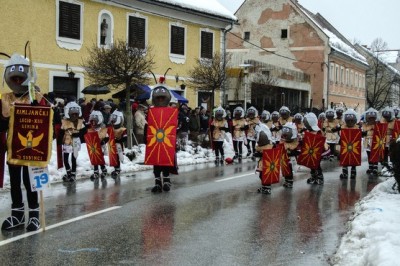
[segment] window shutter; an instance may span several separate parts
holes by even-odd
[[[144,18],[132,17],[133,16],[129,17],[129,35],[128,46],[141,49],[145,49],[145,20]]]
[[[205,58],[212,59],[213,55],[212,56],[213,46],[213,33],[201,31],[201,58]]]
[[[185,46],[184,48],[185,35],[184,28],[175,26],[171,26],[171,51],[169,51],[173,54],[185,55]]]
[[[79,5],[64,2],[60,1],[59,4],[59,36],[62,37],[70,38],[79,40],[80,38],[81,13],[81,6]]]

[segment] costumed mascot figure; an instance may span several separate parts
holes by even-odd
[[[124,126],[124,117],[122,112],[117,110],[114,110],[110,117],[110,121],[109,121],[112,126],[112,128],[114,136],[117,155],[116,158],[116,165],[114,166],[114,170],[111,174],[112,179],[116,179],[120,176],[121,168],[121,164],[124,160],[124,153],[123,155],[124,147],[124,143],[127,139],[127,131],[125,127]]]
[[[82,113],[81,108],[77,103],[73,102],[69,102],[64,108],[64,117],[61,122],[61,127],[59,137],[61,139],[62,147],[62,151],[64,166],[66,170],[66,174],[62,178],[64,182],[75,182],[76,178],[76,172],[77,160],[79,153],[81,149],[81,140],[86,132],[85,122],[82,117]],[[69,164],[71,159],[71,165]]]
[[[163,191],[168,192],[171,188],[171,183],[170,174],[178,174],[176,155],[176,144],[178,121],[178,109],[169,106],[172,97],[170,92],[164,85],[156,85],[152,91],[151,96],[153,107],[149,108],[147,119],[148,125],[146,135],[145,165],[153,165],[153,171],[155,179],[155,185],[151,190],[152,193],[159,193]]]
[[[324,121],[322,130],[326,139],[326,141],[329,146],[330,152],[331,152],[330,156],[330,160],[332,160],[335,156],[336,150],[336,146],[339,142],[339,134],[341,123],[340,124],[336,118],[335,120],[335,111],[330,108],[325,111],[326,120]]]
[[[11,147],[14,142],[13,132],[18,130],[18,136],[24,148],[20,149],[23,152],[27,151],[31,154],[36,153],[45,144],[40,135],[44,130],[48,132],[52,131],[52,126],[46,128],[44,124],[39,125],[31,123],[25,125],[29,127],[36,125],[37,129],[32,128],[25,137],[24,131],[21,127],[20,123],[12,123],[16,114],[14,111],[18,104],[22,104],[29,110],[36,107],[42,98],[38,92],[39,88],[34,85],[36,78],[36,72],[31,61],[29,59],[18,54],[13,54],[11,57],[1,52],[0,54],[9,58],[5,65],[4,80],[12,92],[2,94],[0,103],[1,107],[0,133],[5,139],[5,135],[8,131],[8,137],[7,146],[2,140],[1,151],[3,160],[0,164],[4,165],[4,154],[6,149],[8,149],[8,157],[14,153],[19,153],[16,147]],[[36,191],[32,191],[27,164],[15,162],[8,160],[7,162],[9,171],[12,203],[11,208],[11,216],[7,218],[2,224],[1,230],[11,230],[25,225],[25,210],[21,186],[21,180],[24,183],[29,210],[29,218],[26,231],[35,231],[40,228],[38,194]],[[1,176],[4,172],[3,166],[1,166]],[[2,177],[0,186],[2,188]]]
[[[287,122],[282,128],[282,133],[280,143],[282,151],[281,156],[281,164],[282,174],[285,179],[283,186],[287,188],[293,188],[293,169],[290,157],[296,157],[299,153],[299,149],[298,134],[297,129],[295,124],[291,122]]]
[[[382,169],[381,173],[383,177],[384,176],[388,177],[393,175],[392,171],[392,167],[389,164],[389,148],[392,137],[392,133],[394,128],[396,118],[395,117],[395,113],[392,107],[385,107],[381,112],[381,123],[388,123],[386,135],[385,144],[384,156],[382,164]]]
[[[89,150],[89,146],[95,147],[95,150],[91,149],[89,152],[90,161],[94,168],[94,171],[90,178],[91,181],[97,184],[100,176],[102,183],[106,182],[107,169],[106,168],[104,158],[104,154],[107,148],[106,144],[109,140],[107,129],[104,125],[103,122],[104,119],[102,113],[99,111],[93,110],[89,117],[89,126],[85,138],[87,145],[89,144],[88,148]],[[101,170],[101,174],[100,175],[99,166]]]
[[[246,120],[244,117],[244,109],[239,106],[234,109],[233,113],[232,130],[232,136],[235,155],[234,154],[233,160],[237,159],[240,163],[242,159],[242,155],[243,143],[246,139],[245,132],[249,127],[247,124]]]
[[[341,149],[340,162],[342,166],[342,172],[339,179],[348,179],[348,166],[351,166],[351,171],[350,176],[351,180],[356,178],[356,166],[361,165],[361,138],[362,136],[361,131],[358,125],[359,121],[359,116],[353,109],[349,109],[344,112],[343,117],[344,124],[341,128]]]
[[[291,112],[289,108],[285,106],[282,106],[279,110],[279,114],[280,116],[279,121],[280,125],[284,125],[288,122],[292,122],[293,118],[290,116]]]
[[[366,173],[369,174],[377,176],[378,174],[378,163],[371,162],[370,157],[371,159],[372,138],[373,138],[375,125],[379,120],[378,117],[379,113],[376,109],[372,108],[369,108],[364,114],[364,122],[362,126],[362,136],[364,137],[363,142],[363,146],[367,153],[369,167]]]
[[[226,115],[226,114],[225,110],[221,107],[219,107],[214,110],[214,119],[211,124],[210,128],[213,140],[213,145],[215,153],[215,164],[218,165],[219,163],[223,164],[224,162],[224,151],[223,147],[225,136],[225,131],[226,133],[229,129],[227,120],[225,119]]]
[[[270,129],[272,134],[272,140],[274,144],[274,145],[278,145],[281,137],[281,133],[280,128],[281,130],[281,125],[279,121],[280,119],[280,115],[278,111],[273,111],[271,114],[272,125]]]
[[[263,173],[263,151],[272,149],[274,145],[273,144],[271,138],[272,140],[272,135],[270,130],[265,124],[261,123],[260,124],[256,126],[256,141],[257,143],[255,157],[260,158],[258,162],[256,172],[258,172],[262,187],[258,188],[258,193],[267,194],[271,194],[271,186],[272,184],[271,179],[263,179],[262,177]]]
[[[255,159],[254,155],[255,151],[256,141],[256,135],[255,128],[260,122],[258,115],[258,110],[254,107],[249,107],[246,113],[246,120],[249,127],[247,131],[247,144],[246,146],[248,151],[247,153],[247,157],[249,157],[253,152],[253,158]]]
[[[336,146],[335,145],[336,149],[333,151],[336,152],[337,154],[337,159],[340,160],[340,153],[337,153],[337,151],[338,150],[340,150],[339,144],[340,138],[340,130],[341,128],[345,123],[343,119],[343,115],[345,111],[345,110],[343,107],[339,106],[340,107],[336,107],[335,112],[336,116],[335,120],[337,125],[337,132],[339,136],[339,140]]]

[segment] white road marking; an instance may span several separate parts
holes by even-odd
[[[48,226],[45,227],[46,231],[52,229],[56,228],[60,226],[68,224],[74,222],[93,216],[110,211],[121,208],[121,206],[115,206],[110,208],[109,208],[99,211],[91,213],[81,216],[68,220],[55,224]],[[2,246],[19,240],[40,233],[44,231],[41,227],[39,230],[33,232],[29,232],[6,240],[0,241],[0,246]]]
[[[254,173],[247,173],[249,174],[245,174],[237,176],[230,177],[217,180],[213,181],[216,182],[221,182],[230,180],[239,178],[247,176],[254,175]]]

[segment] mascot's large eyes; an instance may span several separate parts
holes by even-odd
[[[10,68],[10,72],[16,71],[15,70],[15,66],[11,66]]]
[[[18,71],[20,72],[24,72],[24,67],[22,65],[18,67]]]

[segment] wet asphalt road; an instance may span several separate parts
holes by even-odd
[[[296,171],[294,189],[285,189],[279,184],[274,185],[270,196],[256,193],[260,183],[254,172],[255,162],[247,161],[240,165],[215,166],[208,164],[180,167],[180,175],[172,177],[173,186],[171,192],[154,195],[150,192],[153,182],[151,171],[141,172],[122,177],[118,185],[109,176],[107,182],[96,187],[88,180],[79,180],[75,186],[53,185],[51,189],[44,192],[47,230],[26,237],[24,229],[3,233],[0,237],[0,253],[2,257],[1,265],[231,265],[329,265],[329,258],[335,251],[346,229],[345,225],[356,201],[363,197],[377,184],[378,180],[368,178],[365,174],[365,162],[358,170],[359,175],[355,181],[339,179],[340,169],[337,162],[323,162],[325,184],[321,186],[305,184],[309,171],[303,167]],[[8,217],[10,204],[9,193],[0,193],[0,217]]]

